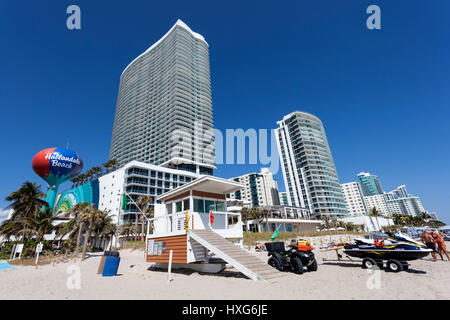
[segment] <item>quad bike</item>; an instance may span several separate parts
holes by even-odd
[[[268,252],[269,259],[268,260],[268,264],[280,271],[292,271],[298,274],[303,274],[305,266],[308,271],[317,271],[318,267],[317,262],[312,251],[314,248],[309,245],[309,242],[305,241],[297,241],[293,240],[289,246],[289,248],[286,252],[284,242],[269,242],[264,244]]]

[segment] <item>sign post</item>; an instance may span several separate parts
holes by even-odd
[[[14,260],[15,259],[17,254],[19,254],[19,261],[21,258],[21,256],[24,245],[23,243],[19,243],[21,244],[16,244],[14,249],[13,247],[13,253],[12,260]]]
[[[173,250],[170,250],[169,257],[168,275],[168,280],[169,282],[173,280],[171,278],[171,274],[172,260]]]
[[[11,257],[10,255],[10,260],[14,260],[15,258],[16,244],[14,244],[12,248]]]
[[[38,245],[37,243],[36,250],[36,262],[35,260],[36,268],[37,268],[39,260],[39,255],[41,251],[42,253],[43,245],[44,244],[40,243]]]

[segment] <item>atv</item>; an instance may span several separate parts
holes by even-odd
[[[286,252],[284,242],[269,242],[264,244],[268,252],[269,259],[268,260],[268,264],[280,271],[292,271],[297,274],[303,274],[305,266],[308,271],[317,271],[318,267],[317,262],[312,251],[313,247],[311,247],[307,241],[297,241],[293,240],[289,246],[290,248]]]

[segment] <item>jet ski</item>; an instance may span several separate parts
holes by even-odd
[[[421,259],[431,253],[431,249],[407,236],[402,234],[385,233],[387,234],[377,234],[376,237],[355,238],[355,244],[346,244],[344,247],[343,252],[349,256],[363,259],[363,268],[370,268],[374,265],[383,266],[383,260],[388,260],[387,265],[388,269],[395,272],[407,269],[409,265],[406,261]]]

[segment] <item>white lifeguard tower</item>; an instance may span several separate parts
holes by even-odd
[[[162,204],[155,204],[154,217],[149,220],[146,242],[146,261],[153,263],[158,267],[167,268],[169,261],[169,253],[172,249],[172,268],[189,268],[204,272],[221,272],[228,263],[251,279],[267,281],[283,274],[266,263],[242,248],[243,231],[240,213],[227,211],[226,202],[226,194],[240,190],[243,186],[239,183],[212,176],[203,176],[191,182],[165,193],[157,198]],[[153,222],[152,231],[149,225]]]

